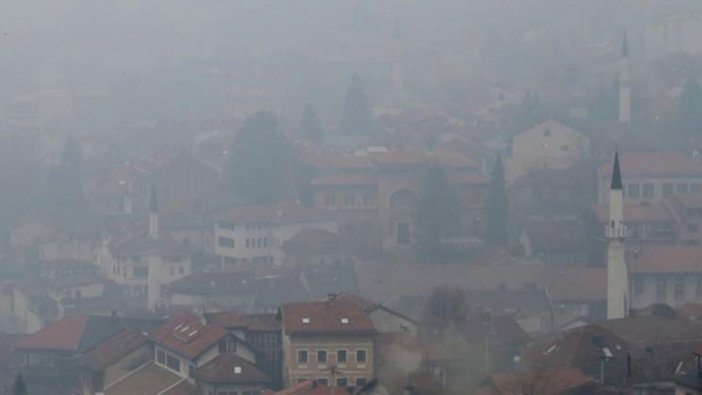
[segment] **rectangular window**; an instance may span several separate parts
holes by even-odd
[[[677,301],[682,300],[684,297],[684,278],[680,277],[676,277],[674,280],[674,296]]]
[[[339,377],[336,381],[336,385],[340,387],[344,387],[348,386],[348,382],[347,378],[343,377]]]
[[[356,362],[359,363],[365,363],[366,361],[366,350],[356,350]]]
[[[328,385],[328,380],[325,378],[321,378],[317,379],[317,381],[319,384],[325,385]]]
[[[170,368],[175,371],[180,371],[180,360],[177,358],[173,356],[169,355],[167,355],[166,361],[166,365]]]
[[[367,384],[367,379],[365,378],[360,377],[356,379],[356,386],[358,387],[362,387]]]
[[[643,278],[639,277],[635,277],[637,278],[634,278],[634,292],[636,295],[640,295],[644,293],[644,283]]]
[[[658,301],[660,302],[665,301],[666,297],[667,289],[667,282],[665,278],[661,277],[658,277],[656,283],[656,296]]]
[[[645,198],[652,198],[654,195],[654,184],[652,183],[644,183],[643,186],[642,192],[642,196]]]
[[[327,351],[325,350],[318,350],[317,353],[317,362],[320,363],[326,363],[327,361]]]
[[[626,196],[629,198],[638,198],[640,195],[640,184],[636,183],[628,183],[627,186]]]
[[[161,351],[157,351],[157,362],[161,364],[165,364],[165,356],[164,352]]]
[[[231,222],[222,221],[218,222],[218,227],[222,229],[233,230],[235,229],[235,225]]]
[[[347,359],[347,351],[345,350],[337,350],[337,363],[346,363]]]
[[[134,277],[137,278],[146,278],[148,275],[148,267],[146,266],[136,266],[138,267],[134,267]]]
[[[673,184],[671,183],[663,183],[663,196],[669,196],[673,194]]]
[[[306,364],[308,361],[308,351],[304,350],[298,350],[297,357],[297,359],[298,363],[302,364]]]
[[[684,193],[688,192],[688,184],[686,183],[677,183],[676,186],[676,193],[681,194],[679,193]]]
[[[221,247],[231,248],[235,248],[235,239],[227,237],[219,237],[218,240],[218,245]]]
[[[191,364],[188,367],[188,371],[189,377],[194,378],[195,376],[195,366]]]

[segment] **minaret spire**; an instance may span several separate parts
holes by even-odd
[[[158,206],[156,190],[155,183],[152,181],[150,189],[149,219],[149,237],[154,240],[159,240],[159,227]]]
[[[628,268],[625,260],[624,247],[624,242],[627,236],[627,230],[623,218],[623,187],[618,150],[614,157],[610,190],[610,215],[609,222],[605,228],[605,234],[607,241],[607,319],[622,318],[626,316],[629,308]]]
[[[632,80],[630,66],[629,49],[626,31],[623,37],[619,70],[619,122],[629,124],[631,123],[631,82]]]

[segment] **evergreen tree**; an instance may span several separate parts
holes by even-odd
[[[231,152],[230,170],[232,186],[236,194],[246,201],[251,202],[275,201],[293,195],[293,183],[296,167],[294,150],[289,141],[278,130],[276,117],[270,112],[259,111],[246,119],[244,125],[236,137]]]
[[[310,140],[314,141],[318,141],[322,139],[324,134],[322,129],[321,124],[313,105],[311,104],[307,104],[304,109],[302,117],[300,126],[302,135]]]
[[[13,388],[13,395],[26,395],[28,394],[26,385],[20,372],[18,374],[14,383]]]
[[[504,166],[501,158],[499,155],[495,161],[491,177],[491,182],[490,191],[487,209],[488,222],[486,232],[486,241],[492,245],[505,246],[508,241],[508,202],[506,192]]]
[[[419,204],[415,219],[416,235],[416,245],[419,256],[426,260],[434,262],[444,262],[451,254],[451,245],[449,240],[459,234],[461,227],[461,216],[459,202],[441,167],[434,164],[428,171],[424,184],[422,197]]]
[[[85,200],[83,192],[83,179],[82,156],[79,144],[74,138],[68,137],[65,142],[60,164],[52,169],[49,175],[49,195],[51,199],[50,204],[55,216],[61,220],[67,225],[74,225],[84,219],[85,209]]]
[[[350,135],[357,135],[370,134],[372,130],[372,116],[370,107],[368,100],[364,91],[362,83],[358,74],[354,73],[345,96],[343,112],[340,124],[340,129],[342,133]]]

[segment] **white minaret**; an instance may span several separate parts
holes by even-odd
[[[607,319],[623,318],[627,315],[629,304],[628,270],[624,252],[624,242],[627,236],[627,230],[623,220],[623,187],[619,162],[619,154],[615,153],[610,192],[610,219],[605,229],[605,233],[607,240]]]
[[[619,122],[629,124],[631,123],[631,83],[632,81],[631,72],[627,36],[625,32],[621,50],[621,57],[619,69]]]
[[[149,238],[155,240],[159,240],[159,224],[158,209],[156,191],[155,184],[152,183],[151,188],[150,195],[149,218]]]

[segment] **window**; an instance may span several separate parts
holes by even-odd
[[[679,193],[684,193],[688,192],[688,184],[686,183],[677,183],[676,186],[676,193],[681,194]]]
[[[195,366],[191,364],[188,367],[188,371],[189,377],[193,378],[195,375]]]
[[[673,184],[671,183],[663,183],[663,195],[665,196],[669,196],[673,194]]]
[[[664,301],[666,297],[667,289],[667,283],[665,278],[661,277],[657,279],[656,286],[656,296],[658,301]]]
[[[308,352],[305,350],[299,350],[297,354],[297,357],[298,363],[302,364],[306,364],[308,361]]]
[[[699,232],[699,224],[695,222],[692,222],[687,224],[687,231],[688,233],[695,234]]]
[[[676,300],[682,300],[684,296],[684,278],[680,277],[676,277],[674,280],[674,296]]]
[[[356,362],[359,363],[365,363],[366,361],[366,350],[356,350]]]
[[[325,205],[328,206],[335,206],[335,196],[331,194],[327,194],[326,196],[325,194]]]
[[[319,384],[325,385],[328,385],[328,380],[325,378],[321,378],[317,379],[317,381]]]
[[[410,228],[409,223],[405,222],[401,222],[396,224],[397,235],[396,236],[397,244],[402,245],[410,245]]]
[[[148,267],[146,266],[136,266],[138,267],[134,267],[134,277],[137,278],[144,278],[148,276]]]
[[[348,384],[348,382],[347,378],[341,377],[339,378],[337,378],[336,383],[337,386],[342,387],[346,387]]]
[[[347,207],[353,207],[355,204],[355,196],[351,194],[347,194],[344,198],[344,206]]]
[[[347,351],[345,350],[337,350],[337,363],[346,363],[347,361]]]
[[[626,196],[629,198],[638,198],[640,194],[640,184],[636,183],[628,183],[627,186]]]
[[[235,248],[235,239],[227,237],[219,237],[218,240],[218,245],[221,247],[231,248]]]
[[[637,277],[635,278],[634,279],[634,292],[636,295],[640,295],[644,293],[644,282],[642,278],[638,277]]]
[[[654,195],[654,185],[651,183],[643,183],[642,196],[645,198],[652,198]]]
[[[222,229],[233,230],[235,229],[235,227],[234,223],[224,221],[220,221],[219,223],[218,221],[218,227]]]
[[[325,350],[318,350],[317,353],[317,362],[320,363],[326,363],[327,361],[327,351]]]
[[[175,371],[180,371],[180,360],[177,358],[173,356],[169,355],[167,355],[166,360],[166,366]]]
[[[361,387],[367,384],[367,379],[361,377],[356,379],[356,385],[357,387]]]

